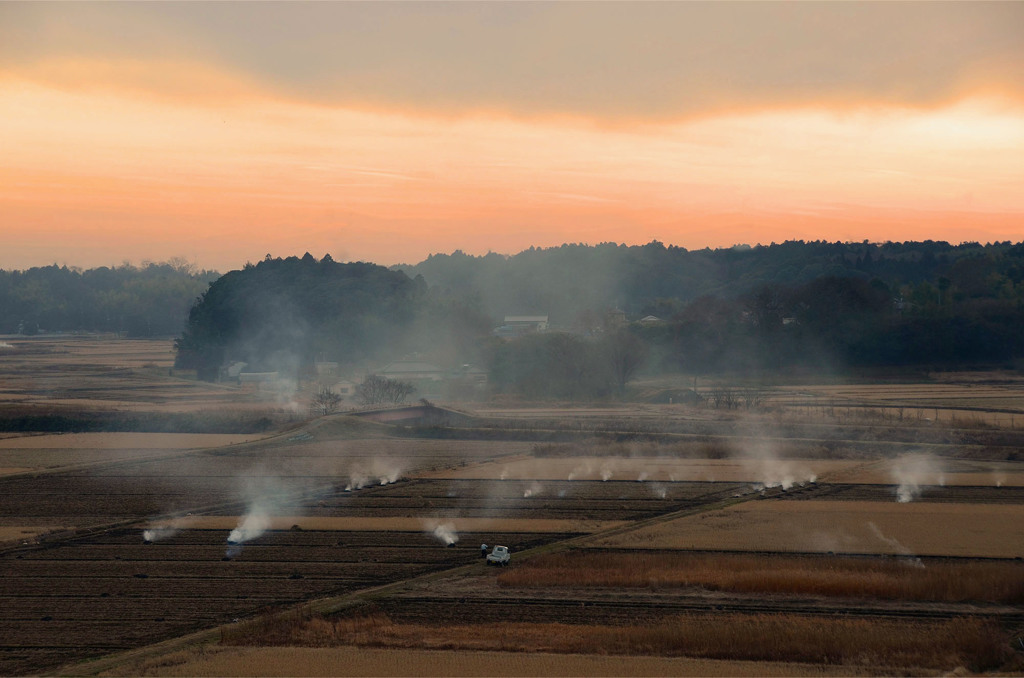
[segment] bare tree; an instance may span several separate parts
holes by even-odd
[[[377,375],[370,375],[360,384],[355,387],[355,397],[362,404],[367,405],[390,404],[398,404],[404,402],[416,389],[414,385],[408,382],[391,379]]]
[[[310,408],[312,413],[321,416],[335,412],[338,408],[343,397],[327,387],[321,387],[317,395],[313,398]]]
[[[604,341],[604,352],[611,370],[614,386],[620,395],[624,393],[626,384],[635,374],[646,360],[648,351],[647,346],[640,338],[628,330],[623,329],[608,335]]]
[[[760,389],[749,387],[742,390],[740,397],[746,409],[758,409],[764,404],[764,393]]]

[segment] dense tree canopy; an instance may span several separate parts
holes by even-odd
[[[1024,359],[1024,243],[960,244],[927,241],[902,243],[788,242],[771,246],[692,251],[655,242],[633,247],[611,244],[528,250],[513,256],[434,255],[416,266],[387,268],[367,263],[340,263],[310,256],[266,259],[218,278],[179,262],[80,271],[56,266],[0,273],[0,332],[47,330],[115,330],[138,336],[177,333],[177,366],[196,368],[204,378],[216,378],[226,364],[242,360],[250,371],[284,371],[296,377],[319,359],[346,365],[349,373],[377,369],[387,362],[412,354],[455,374],[474,364],[487,369],[493,391],[536,397],[578,399],[622,396],[629,381],[642,371],[669,370],[697,374],[806,368],[827,369],[885,366],[1022,366]],[[506,315],[548,315],[551,331],[504,341],[490,334]]]
[[[86,270],[54,265],[18,271],[0,271],[0,333],[12,334],[19,332],[30,334],[40,331],[99,331],[122,332],[130,336],[172,336],[180,332],[193,302],[219,274],[197,270],[182,260],[172,260],[165,263],[148,263],[138,267],[127,264],[112,268],[104,267]]]
[[[425,286],[400,273],[369,263],[340,264],[327,257],[318,262],[307,253],[304,257],[272,258],[227,274],[212,284],[191,310],[184,333],[177,342],[177,366],[197,369],[205,377],[215,377],[218,369],[228,361],[246,362],[253,371],[286,371],[294,374],[318,358],[357,363],[377,356],[383,347],[396,345],[413,324],[419,302],[425,298]]]

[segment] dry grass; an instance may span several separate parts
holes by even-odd
[[[469,479],[553,480],[637,480],[641,478],[651,481],[668,482],[676,481],[761,482],[772,480],[772,476],[790,476],[798,481],[830,478],[854,468],[864,462],[802,459],[779,459],[769,463],[754,458],[744,459],[674,458],[662,456],[576,456],[572,457],[521,457],[438,472],[433,477]]]
[[[829,501],[780,501],[762,500],[742,503],[721,511],[708,512],[646,527],[608,538],[594,540],[593,546],[620,548],[653,548],[746,551],[782,551],[989,557],[1024,557],[1019,525],[1024,524],[1024,505],[1004,505]]]
[[[810,664],[753,662],[704,659],[537,653],[513,653],[354,647],[309,648],[303,647],[218,647],[200,646],[157,657],[129,663],[99,675],[116,676],[437,676],[482,676],[494,674],[498,666],[502,676],[617,676],[630,677],[653,676],[799,676],[873,675],[878,672],[866,667],[842,667]]]
[[[9,526],[0,526],[0,542],[27,540],[31,540],[39,535],[54,532],[66,530],[71,528],[67,526],[44,525],[34,526],[17,525]]]
[[[339,619],[295,613],[260,619],[225,632],[222,643],[232,645],[280,645],[314,647],[357,646],[455,650],[633,655],[782,662],[808,662],[821,664],[949,670],[962,665],[976,671],[1005,667],[1014,656],[1004,632],[995,623],[968,617],[942,622],[916,623],[774,615],[685,616],[666,618],[654,625],[612,626],[547,623],[499,623],[483,625],[438,626],[396,623],[382,613],[370,611]]]
[[[275,516],[270,519],[270,529],[285,530],[297,525],[303,530],[326,530],[392,532],[429,532],[439,522],[452,523],[456,532],[588,533],[623,525],[625,521],[613,521],[558,519],[532,519],[393,517],[335,517]],[[172,520],[155,524],[155,528],[163,526],[194,529],[232,529],[239,524],[240,516],[219,515],[215,516],[193,516],[186,519]]]
[[[106,432],[102,433],[74,433],[21,436],[0,439],[0,450],[30,449],[34,450],[49,449],[61,450],[73,454],[83,450],[147,450],[151,449],[168,450],[180,450],[217,447],[256,440],[263,436],[256,434],[218,434]]]
[[[1024,603],[1024,563],[976,562],[940,562],[921,567],[914,561],[865,558],[674,554],[670,553],[602,553],[574,551],[533,557],[498,575],[498,583],[511,587],[578,587],[659,588],[696,587],[745,593],[797,594],[824,596],[948,602],[975,601],[1015,604]]]

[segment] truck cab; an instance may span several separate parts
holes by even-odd
[[[494,564],[503,566],[507,565],[510,559],[510,554],[508,546],[496,545],[486,559],[488,565]]]

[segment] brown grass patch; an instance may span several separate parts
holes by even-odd
[[[33,539],[37,536],[43,534],[71,529],[70,527],[64,526],[45,525],[35,526],[16,525],[14,526],[0,526],[0,542],[11,541],[15,541],[25,539]]]
[[[221,642],[231,645],[282,645],[312,647],[359,646],[455,650],[661,656],[758,661],[805,662],[835,665],[906,667],[947,670],[961,665],[976,671],[1004,666],[1014,657],[1007,638],[994,622],[965,617],[944,622],[916,623],[775,615],[684,616],[664,618],[657,625],[611,626],[550,623],[507,623],[443,626],[397,623],[381,612],[367,611],[336,620],[299,612],[261,618],[225,631]]]
[[[830,501],[782,501],[762,500],[742,503],[723,510],[704,513],[646,527],[593,542],[594,546],[617,548],[652,548],[747,551],[782,551],[989,557],[1024,557],[1024,546],[1019,537],[1019,527],[1024,521],[1024,506],[1005,505]]]
[[[106,450],[181,450],[216,447],[247,442],[264,438],[264,434],[218,434],[164,433],[106,432],[102,433],[72,433],[11,437],[0,439],[0,449],[54,449],[65,450],[71,453],[77,450],[93,449]]]
[[[469,479],[544,480],[643,480],[664,482],[681,481],[738,482],[763,482],[771,472],[761,460],[748,459],[677,458],[661,456],[608,456],[538,457],[520,457],[433,473],[432,477]],[[857,466],[864,462],[800,459],[796,460],[779,460],[773,463],[778,475],[790,475],[797,481],[804,481],[812,477],[823,479]]]
[[[525,519],[421,517],[335,517],[275,516],[270,519],[270,530],[286,530],[296,525],[305,530],[373,531],[378,532],[430,532],[437,523],[452,523],[456,532],[589,533],[623,525],[626,521],[610,521],[563,519]],[[219,516],[193,516],[185,520],[162,522],[153,526],[187,527],[191,529],[233,529],[239,524],[240,516]]]
[[[704,659],[537,653],[511,653],[459,650],[455,651],[357,647],[310,648],[306,647],[221,647],[199,646],[148,659],[128,663],[99,675],[128,676],[324,676],[491,676],[499,666],[503,676],[629,676],[805,676],[876,675],[867,667],[842,667],[810,664],[753,662]]]
[[[533,557],[498,575],[498,583],[511,587],[573,587],[670,588],[691,587],[747,593],[796,594],[843,597],[953,602],[980,601],[1015,604],[1024,602],[1024,563],[978,562],[939,562],[920,567],[917,561],[865,558],[679,554],[665,553],[609,553],[574,551]]]

